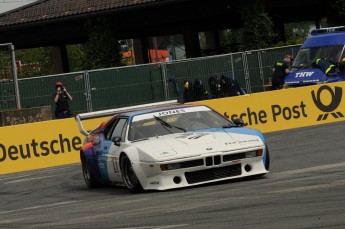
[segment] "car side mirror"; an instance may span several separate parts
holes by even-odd
[[[244,125],[244,123],[242,119],[241,118],[237,118],[233,120],[234,124],[239,127],[243,127]]]
[[[120,146],[121,139],[122,140],[120,136],[116,136],[111,139],[113,143],[117,146]]]

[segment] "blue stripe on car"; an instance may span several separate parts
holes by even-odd
[[[107,164],[107,162],[109,150],[113,142],[111,141],[103,141],[100,149],[98,155],[98,163],[99,171],[101,178],[105,183],[109,183],[110,181],[108,173]]]

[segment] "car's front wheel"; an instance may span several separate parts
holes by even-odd
[[[83,175],[84,179],[86,183],[89,188],[95,188],[100,186],[99,182],[96,180],[91,172],[89,164],[88,164],[86,159],[84,155],[82,155],[81,159]]]
[[[270,158],[269,151],[267,145],[266,146],[266,152],[265,163],[265,167],[267,171],[269,170],[270,166]]]
[[[142,187],[133,169],[132,164],[130,160],[126,154],[124,154],[121,159],[121,169],[123,182],[126,188],[131,192],[137,192],[142,190]]]

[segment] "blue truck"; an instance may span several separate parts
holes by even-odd
[[[301,47],[292,65],[290,73],[285,77],[284,81],[285,87],[292,87],[326,83],[342,81],[345,81],[345,70],[341,65],[345,66],[345,26],[333,27],[312,30],[310,36],[305,41]]]

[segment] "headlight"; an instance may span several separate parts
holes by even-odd
[[[181,168],[180,164],[178,163],[173,163],[169,164],[164,164],[160,165],[161,170],[164,171],[169,170],[173,170]]]
[[[251,152],[247,152],[245,153],[246,157],[246,158],[250,158],[255,157],[257,156],[257,152],[255,151],[249,151]]]
[[[263,149],[259,149],[261,150],[250,151],[245,153],[246,158],[249,158],[261,156],[263,155]]]
[[[164,171],[180,169],[193,167],[202,166],[204,165],[204,160],[202,159],[197,159],[195,160],[185,161],[176,163],[162,164],[160,166],[161,170]]]

